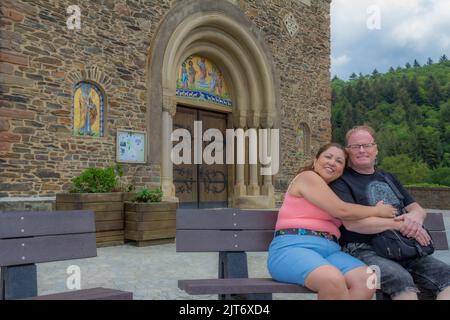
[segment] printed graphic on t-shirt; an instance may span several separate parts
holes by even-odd
[[[383,200],[385,204],[390,204],[394,206],[399,207],[400,206],[400,202],[396,195],[390,187],[386,182],[378,181],[373,181],[368,184],[367,189],[367,197],[369,205],[374,206],[380,201]]]

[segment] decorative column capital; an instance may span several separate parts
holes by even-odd
[[[247,114],[245,110],[235,110],[233,113],[233,117],[234,127],[237,128],[246,128],[247,124]]]
[[[247,118],[247,126],[250,128],[254,128],[256,129],[260,127],[260,113],[258,112],[259,111],[251,110]]]
[[[175,96],[163,95],[163,103],[162,107],[163,111],[168,112],[172,117],[175,115],[176,111],[176,98]]]
[[[261,116],[260,123],[263,128],[265,128],[269,129],[274,128],[275,125],[276,115],[272,113],[263,113]]]

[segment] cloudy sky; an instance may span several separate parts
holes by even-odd
[[[450,0],[333,0],[331,7],[331,27],[332,39],[331,76],[337,75],[343,79],[347,79],[352,72],[366,74],[371,73],[376,67],[379,72],[385,72],[391,67],[404,66],[406,62],[412,63],[416,58],[422,65],[430,56],[435,62],[445,53],[450,59]]]

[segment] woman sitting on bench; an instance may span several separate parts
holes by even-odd
[[[340,144],[330,143],[322,147],[318,152],[312,164],[301,169],[290,185],[285,195],[283,204],[279,211],[275,235],[269,248],[268,265],[269,272],[275,280],[302,285],[318,293],[318,299],[371,299],[376,290],[369,280],[371,274],[364,263],[348,254],[342,252],[337,240],[340,236],[339,227],[343,220],[355,220],[373,216],[388,218],[393,218],[397,210],[393,207],[379,202],[376,206],[372,207],[346,203],[340,200],[327,185],[341,176],[346,165],[348,155]],[[395,221],[391,219],[393,224],[401,224],[401,221]]]

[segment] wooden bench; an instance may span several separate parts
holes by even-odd
[[[178,287],[191,295],[214,294],[219,294],[219,299],[272,299],[272,293],[313,293],[308,289],[298,285],[278,282],[270,278],[248,278],[248,269],[246,252],[266,252],[273,237],[278,211],[274,210],[244,210],[232,208],[214,209],[178,209],[177,210],[176,227],[176,252],[219,252],[218,279],[202,279],[178,280]],[[435,246],[438,250],[448,250],[448,245],[442,213],[430,210],[425,224],[429,229],[433,238]]]
[[[26,298],[43,300],[47,299],[58,300],[75,299],[79,300],[90,299],[118,299],[125,300],[132,299],[132,293],[114,289],[96,288],[71,291],[51,295],[37,296],[37,276],[36,263],[67,260],[83,258],[96,257],[97,253],[95,231],[95,217],[93,211],[85,211],[76,210],[72,211],[44,211],[34,212],[30,211],[0,212],[0,264],[1,270],[0,293],[0,300],[22,299]]]

